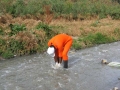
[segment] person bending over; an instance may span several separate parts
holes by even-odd
[[[48,42],[48,46],[47,53],[53,57],[54,57],[54,62],[55,60],[56,65],[60,65],[62,62],[63,60],[63,66],[64,68],[68,68],[68,52],[70,49],[70,48],[72,45],[73,40],[72,37],[66,34],[59,34],[51,38]]]

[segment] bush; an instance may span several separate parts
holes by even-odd
[[[11,51],[7,50],[1,54],[2,57],[6,59],[8,59],[14,57],[14,55]]]
[[[80,44],[77,40],[73,40],[72,48],[75,48],[73,49],[78,50],[82,48],[82,44],[81,46]]]
[[[6,40],[0,39],[0,55],[4,58],[11,58],[15,55],[18,55],[20,50],[22,50],[20,51],[24,50],[23,45],[21,42],[13,39],[8,38],[10,39],[8,40]]]
[[[7,44],[5,42],[5,40],[1,39],[0,39],[0,46]]]
[[[0,35],[4,35],[4,33],[3,29],[0,28]]]
[[[55,34],[54,30],[53,32],[52,29],[49,25],[42,22],[40,23],[36,26],[36,29],[40,30],[44,30],[46,34],[47,37],[50,37]]]
[[[19,31],[23,31],[27,29],[26,28],[25,25],[13,24],[15,25],[11,24],[10,25],[10,30],[11,28],[10,36],[17,34]]]
[[[15,54],[17,54],[19,50],[23,50],[24,49],[23,44],[22,42],[12,39],[11,39],[9,43],[9,47],[8,47],[11,52]]]

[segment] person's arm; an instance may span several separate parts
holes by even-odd
[[[55,64],[57,62],[58,64],[58,57],[55,56],[54,58]]]
[[[62,62],[62,55],[61,57],[62,53],[60,52],[59,52],[58,48],[55,53],[55,57],[54,58],[55,62],[57,62],[61,64]]]
[[[62,61],[62,57],[57,58],[59,59],[59,62],[61,65]]]

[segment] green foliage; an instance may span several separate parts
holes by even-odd
[[[25,9],[25,5],[24,0],[15,0],[17,1],[13,4],[9,6],[8,6],[6,10],[10,13],[14,15],[12,16],[17,16],[23,14],[23,13]]]
[[[109,15],[114,19],[120,19],[120,5],[115,5],[117,6],[109,7],[112,9],[109,11]]]
[[[7,50],[1,54],[2,57],[6,59],[8,59],[15,56],[14,55],[10,50],[9,50]]]
[[[49,26],[46,24],[42,22],[40,22],[36,27],[36,29],[43,29],[47,31],[51,30]]]
[[[58,1],[54,0],[51,0],[50,5],[52,6],[52,10],[55,14],[60,15],[62,15],[64,12],[65,6],[64,8],[65,5],[64,4],[65,0],[56,0]]]
[[[111,42],[113,40],[111,38],[106,36],[107,35],[102,35],[104,34],[97,32],[99,33],[94,34],[90,34],[83,39],[84,42],[86,43],[90,42],[92,44],[102,44],[107,42]]]
[[[120,5],[120,0],[111,0],[114,2],[118,2]]]
[[[4,35],[4,32],[2,28],[0,28],[0,35]]]
[[[5,45],[5,40],[1,39],[0,40],[0,46]]]
[[[8,42],[7,44],[8,41],[6,41],[2,39],[0,39],[0,48],[1,46],[0,50],[0,54],[2,57],[7,59],[10,58],[14,57],[15,54],[19,54],[20,53],[18,51],[22,50],[21,51],[25,48],[23,48],[23,44],[20,42],[13,39],[9,40],[9,44]]]
[[[5,13],[6,10],[10,5],[13,1],[14,0],[0,0],[0,14],[4,13],[5,15],[6,11]]]
[[[47,50],[48,46],[47,45],[47,41],[43,43],[39,43],[39,45],[37,49],[38,52],[45,52]]]
[[[44,10],[42,6],[41,2],[39,2],[36,0],[32,0],[28,2],[27,2],[23,0],[16,0],[16,2],[11,4],[12,5],[8,5],[6,9],[6,11],[10,13],[11,14],[16,17],[17,16],[29,14],[33,14],[40,13],[42,14]]]
[[[93,43],[100,44],[108,42],[112,41],[110,39],[110,38],[105,35],[104,35],[100,33],[96,33],[94,37],[94,39]]]
[[[46,34],[49,38],[51,36],[53,32],[51,27],[49,25],[42,22],[40,23],[36,26],[36,29],[41,30],[41,29],[45,31]]]
[[[11,53],[17,54],[19,50],[23,50],[24,48],[24,44],[22,42],[14,40],[15,39],[11,39],[9,43],[9,50],[13,52]]]
[[[14,24],[11,24],[9,25],[11,30],[10,35],[11,36],[16,34],[20,31],[26,30],[26,29],[25,25],[21,25],[17,24],[13,25]]]
[[[82,44],[81,46],[80,44],[77,40],[73,40],[72,48],[75,48],[73,49],[78,50],[82,48]]]
[[[44,6],[49,5],[50,7],[49,9],[55,14],[53,15],[60,16],[65,16],[70,17],[68,16],[72,15],[73,19],[77,19],[79,14],[84,15],[82,16],[86,16],[91,15],[91,16],[98,15],[100,19],[101,18],[105,18],[108,15],[112,16],[113,19],[120,19],[120,4],[117,4],[120,2],[116,3],[112,2],[112,0],[111,1],[107,0],[109,1],[98,0],[93,2],[93,0],[78,0],[75,2],[67,0],[39,0],[41,1],[35,0],[30,0],[29,2],[27,1],[22,0],[18,0],[14,1],[14,3],[8,2],[11,4],[9,4],[6,2],[2,4],[7,4],[6,7],[3,8],[7,10],[6,11],[10,13],[14,16],[16,16],[30,14],[34,15],[38,13],[44,14],[45,13]],[[6,10],[1,10],[4,11]],[[114,0],[116,1],[118,0]]]
[[[94,34],[89,34],[86,36],[79,37],[76,41],[75,39],[72,45],[72,49],[73,48],[77,50],[87,47],[88,47],[92,46],[96,44],[100,44],[109,43],[114,41],[116,40],[112,37],[108,37],[108,36],[103,34],[99,32]]]
[[[36,0],[31,0],[26,4],[28,5],[25,5],[24,9],[22,13],[23,13],[23,15],[29,14],[33,15],[37,13],[39,13],[43,14],[44,12],[43,6],[42,6],[41,2],[39,2]]]

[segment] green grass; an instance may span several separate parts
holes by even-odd
[[[117,41],[112,37],[110,37],[99,32],[97,33],[93,33],[89,34],[86,36],[79,37],[79,39],[78,40],[74,40],[73,46],[72,47],[77,50],[83,48],[92,46],[100,44],[109,43],[115,41]],[[83,45],[83,43],[84,43],[84,44]]]
[[[113,0],[97,0],[93,2],[93,0],[78,0],[74,2],[73,0],[73,2],[68,0],[56,0],[58,1],[54,0],[31,0],[28,2],[26,2],[25,0],[3,0],[5,1],[1,1],[0,6],[0,13],[9,13],[16,17],[22,15],[30,14],[32,15],[36,15],[38,13],[43,14],[43,15],[47,13],[48,14],[53,13],[55,17],[57,17],[61,16],[66,17],[66,14],[68,18],[69,17],[72,15],[72,18],[76,20],[77,19],[80,17],[78,15],[80,14],[84,16],[85,16],[84,18],[89,15],[92,16],[97,15],[101,18],[105,18],[108,14],[109,15],[114,19],[120,19],[120,5],[118,1],[118,3],[113,2]],[[47,6],[49,6],[49,10],[45,10],[46,5]],[[12,2],[14,1],[14,3]]]

